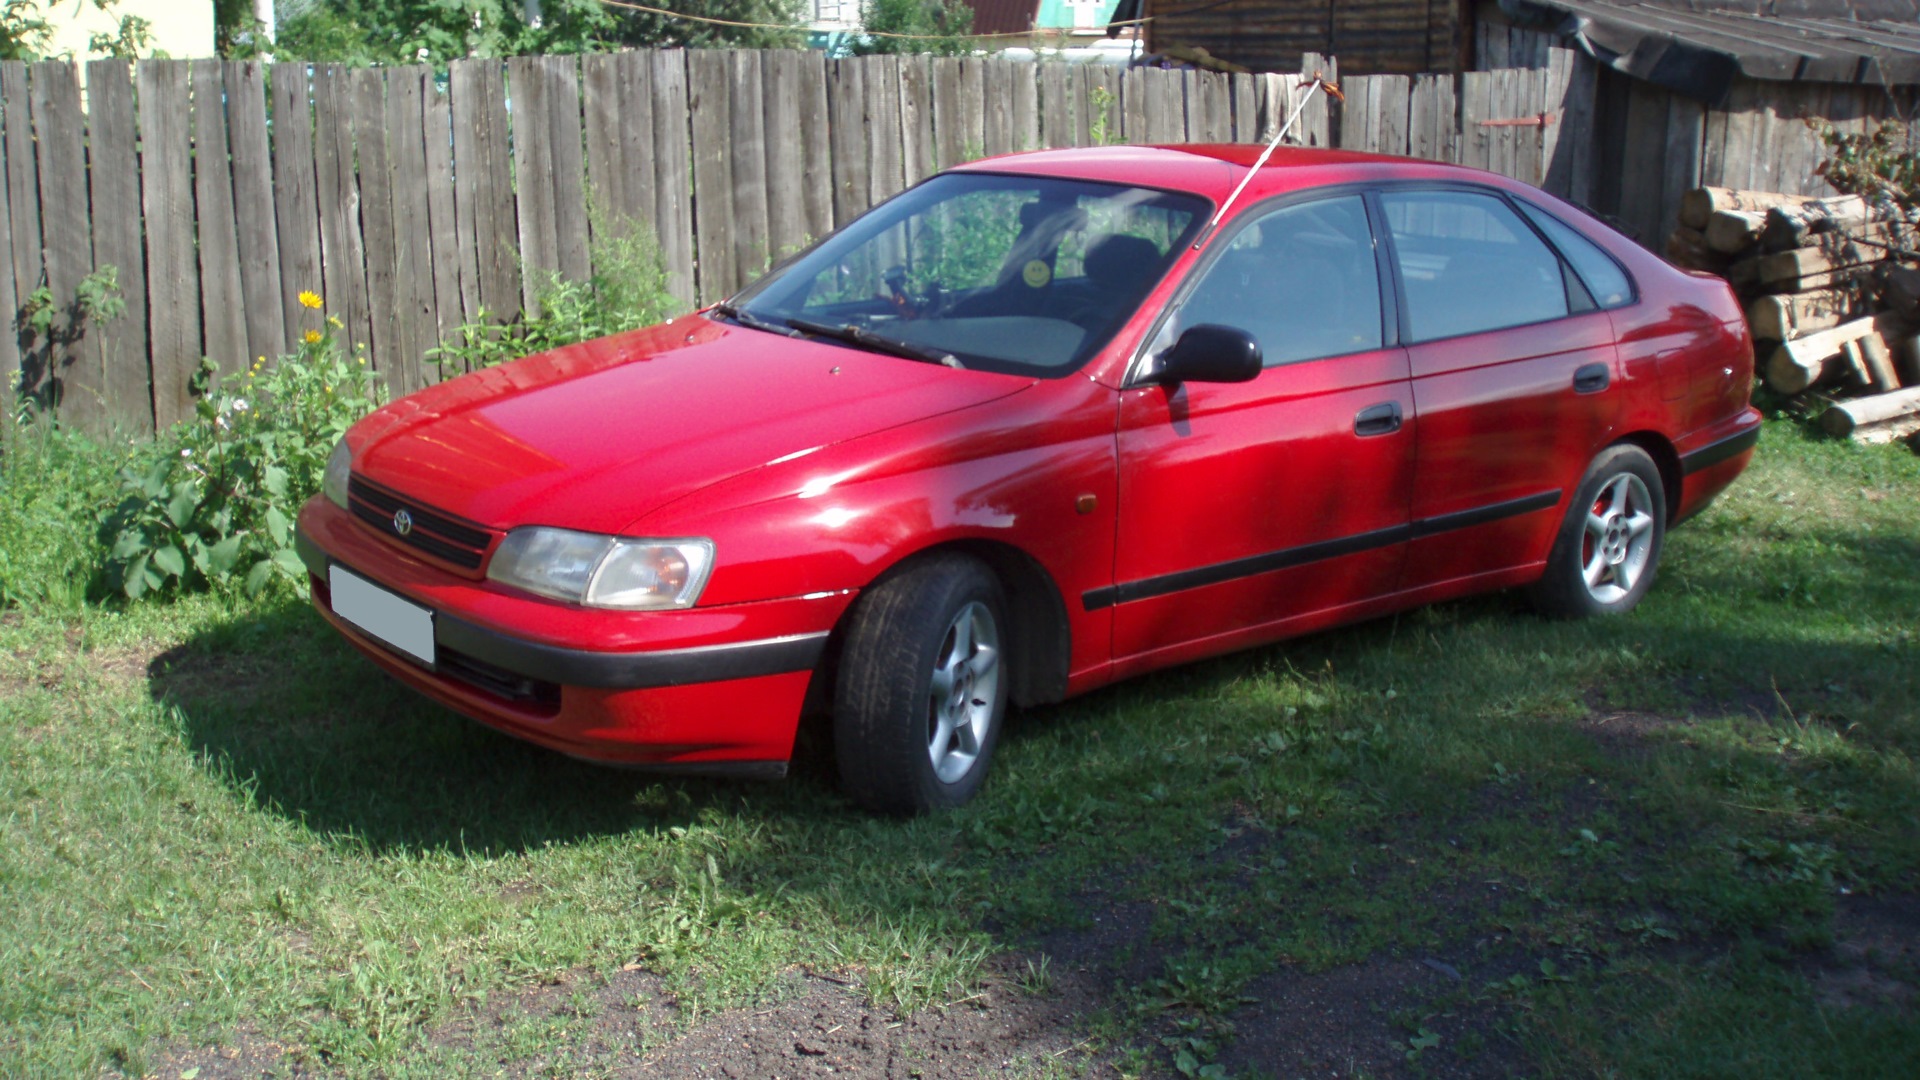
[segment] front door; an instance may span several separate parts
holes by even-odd
[[[1284,636],[1393,590],[1398,586],[1413,473],[1413,408],[1406,357],[1383,314],[1383,280],[1364,197],[1355,193],[1249,211],[1233,231],[1214,240],[1221,247],[1155,339],[1152,353],[1166,348],[1191,326],[1219,323],[1252,333],[1267,365],[1255,380],[1239,384],[1142,385],[1122,392],[1118,426],[1120,482],[1116,585],[1085,602],[1115,607],[1114,650],[1119,675]]]

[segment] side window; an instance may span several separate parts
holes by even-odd
[[[1632,300],[1632,285],[1626,274],[1616,262],[1593,242],[1570,226],[1542,210],[1523,201],[1521,205],[1528,216],[1550,239],[1572,266],[1599,307],[1603,309],[1617,307]]]
[[[1412,340],[1419,342],[1545,321],[1569,315],[1569,290],[1559,257],[1502,200],[1489,195],[1452,191],[1405,191],[1384,193],[1381,199],[1394,240],[1404,286]]]
[[[1186,328],[1211,322],[1248,331],[1260,345],[1267,367],[1373,349],[1382,346],[1381,296],[1372,240],[1362,197],[1354,195],[1292,205],[1264,214],[1236,232],[1169,324],[1160,344],[1170,344]]]

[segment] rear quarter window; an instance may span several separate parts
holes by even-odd
[[[1549,238],[1571,265],[1598,307],[1604,309],[1617,307],[1629,303],[1633,298],[1633,286],[1625,271],[1602,249],[1575,229],[1539,208],[1521,200],[1523,211]]]

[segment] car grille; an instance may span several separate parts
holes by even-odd
[[[403,544],[451,565],[469,571],[479,571],[494,536],[483,528],[458,521],[440,512],[376,486],[356,476],[349,481],[349,500],[352,513],[391,541]],[[403,509],[411,520],[411,528],[404,536],[395,528],[395,518]]]

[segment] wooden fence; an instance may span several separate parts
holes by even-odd
[[[44,284],[68,327],[82,279],[98,267],[115,266],[127,305],[123,317],[51,338],[0,333],[0,368],[71,423],[149,432],[190,414],[192,377],[204,355],[228,371],[291,350],[323,317],[296,299],[312,289],[398,393],[437,377],[421,356],[464,321],[517,314],[547,270],[580,280],[591,272],[592,207],[649,224],[660,240],[672,292],[687,307],[727,296],[779,258],[937,170],[979,156],[1037,147],[1129,143],[1265,141],[1306,91],[1299,76],[1224,74],[996,60],[885,56],[838,60],[798,51],[659,51],[455,61],[448,70],[209,61],[91,62],[83,91],[74,65],[0,63],[0,311],[15,312]],[[1508,174],[1584,202],[1594,197],[1597,71],[1585,58],[1555,48],[1541,67],[1441,76],[1377,76],[1344,80],[1344,106],[1316,94],[1303,114],[1298,141],[1461,162]],[[1302,69],[1335,74],[1334,62],[1309,54]]]

